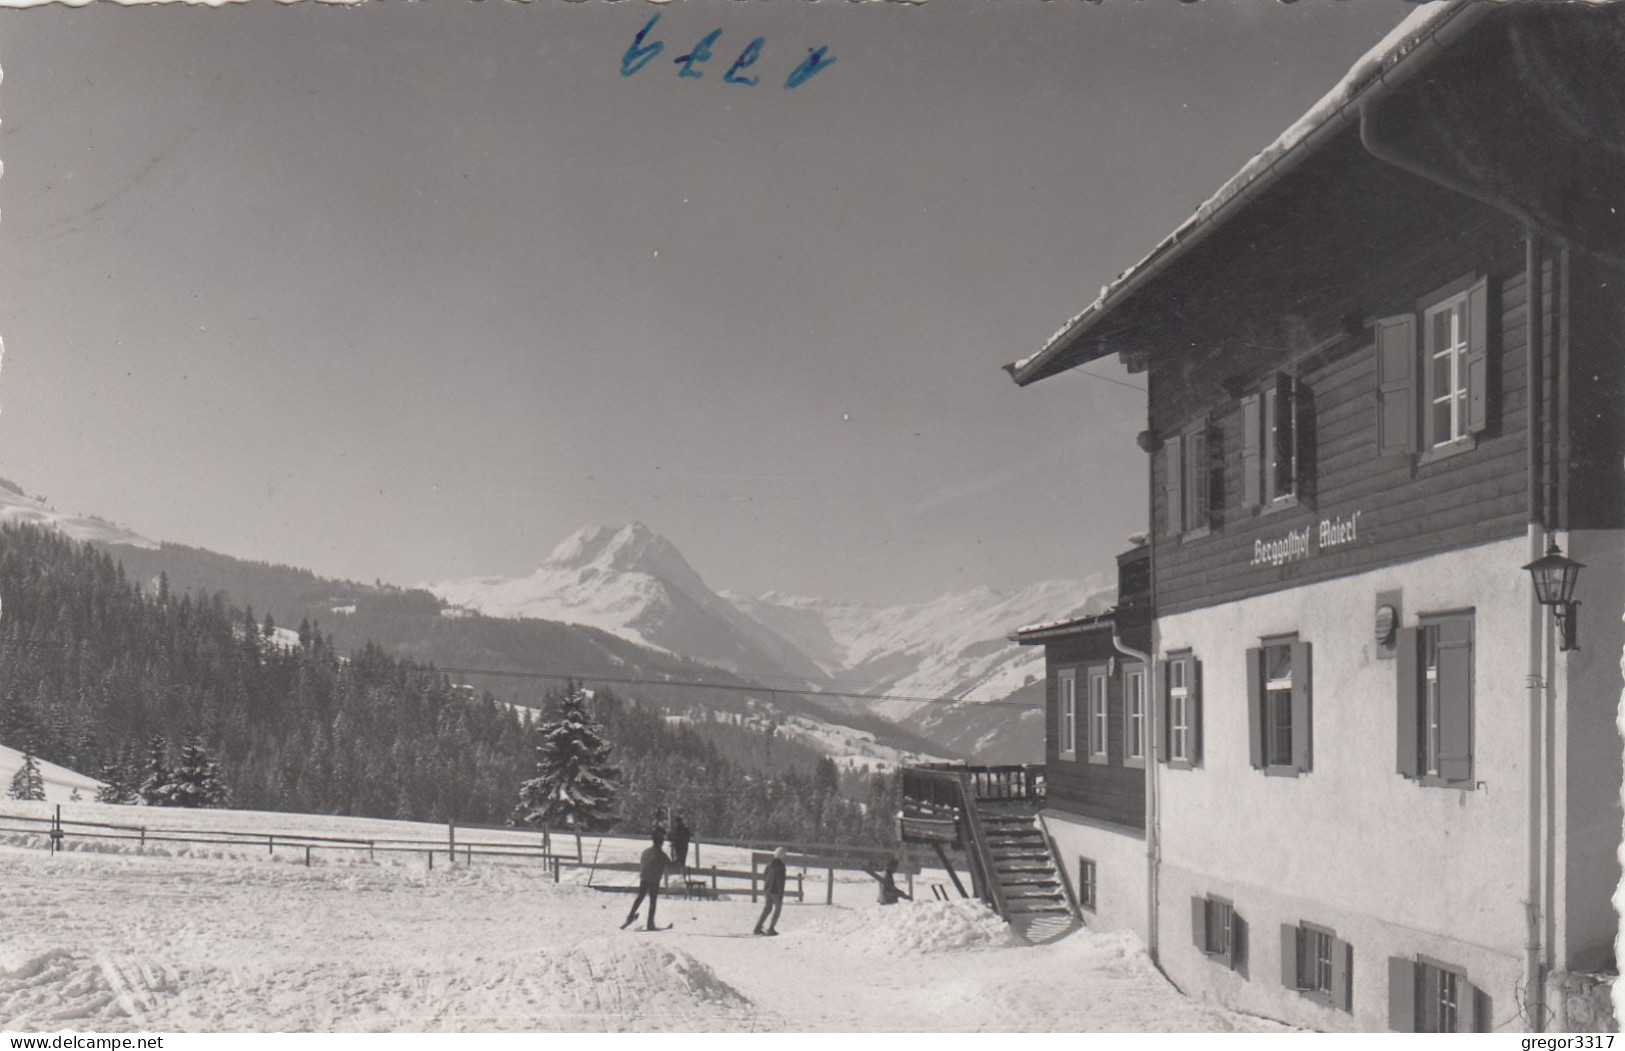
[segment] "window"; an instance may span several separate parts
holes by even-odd
[[[1472,752],[1473,694],[1473,616],[1469,613],[1422,617],[1419,626],[1400,630],[1396,666],[1398,689],[1398,772],[1425,784],[1467,786],[1473,783]]]
[[[1143,667],[1126,669],[1124,676],[1124,719],[1125,733],[1124,766],[1144,766],[1145,736],[1144,727],[1146,716],[1145,671]]]
[[[1192,926],[1194,943],[1200,951],[1233,970],[1242,970],[1245,957],[1245,924],[1236,913],[1232,903],[1226,899],[1212,896],[1192,898]]]
[[[1492,1000],[1471,982],[1461,968],[1422,956],[1413,959],[1397,957],[1389,958],[1389,1024],[1391,1029],[1402,1032],[1488,1032],[1491,1027]]]
[[[1247,651],[1250,755],[1252,765],[1269,773],[1296,775],[1309,771],[1311,762],[1310,645],[1304,641],[1288,638],[1263,641],[1262,646]]]
[[[1076,759],[1077,724],[1077,705],[1076,672],[1072,668],[1058,672],[1059,716],[1060,729],[1059,740],[1059,758],[1066,760]]]
[[[1427,421],[1427,446],[1434,448],[1465,440],[1468,436],[1466,425],[1467,403],[1468,295],[1461,293],[1430,309],[1424,315],[1426,390],[1424,397],[1424,416]]]
[[[1109,677],[1106,669],[1099,668],[1090,670],[1088,679],[1089,727],[1089,762],[1099,764],[1108,763],[1108,689]]]
[[[1242,503],[1247,507],[1292,505],[1300,499],[1307,455],[1306,422],[1306,390],[1296,376],[1278,372],[1259,392],[1242,398]]]
[[[1352,949],[1337,938],[1334,931],[1306,922],[1298,925],[1283,924],[1281,930],[1282,983],[1288,988],[1338,1009],[1350,1011],[1352,987]]]
[[[1163,727],[1163,758],[1171,767],[1188,768],[1200,763],[1200,730],[1201,708],[1199,664],[1188,652],[1169,656],[1164,665],[1165,688],[1161,723]]]
[[[1210,437],[1210,426],[1205,419],[1168,440],[1164,448],[1164,477],[1167,531],[1192,538],[1207,535],[1211,525],[1214,492],[1222,497],[1222,485],[1214,485],[1217,445]]]
[[[1471,448],[1473,436],[1488,429],[1491,398],[1490,317],[1487,279],[1470,274],[1419,300],[1416,311],[1377,321],[1375,343],[1378,377],[1378,454],[1419,453],[1436,456]]]
[[[1096,910],[1096,864],[1094,860],[1080,857],[1078,861],[1079,868],[1078,887],[1078,903],[1081,908],[1092,911]]]

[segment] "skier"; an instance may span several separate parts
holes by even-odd
[[[773,859],[769,862],[765,871],[765,903],[754,930],[755,935],[777,936],[776,925],[782,910],[787,875],[785,861],[786,852],[784,847],[777,847],[774,852]],[[765,922],[768,926],[766,930],[762,929]]]
[[[912,896],[898,888],[895,882],[895,873],[899,863],[894,857],[887,861],[886,869],[883,874],[865,867],[864,871],[879,882],[879,903],[883,905],[894,905],[900,898],[912,901]]]
[[[673,863],[682,870],[683,878],[687,880],[687,857],[692,834],[684,821],[683,817],[680,813],[675,815],[671,832],[671,855]]]
[[[655,914],[659,891],[667,863],[667,858],[663,850],[664,838],[662,830],[657,829],[651,837],[652,845],[644,850],[640,856],[639,885],[637,896],[621,929],[627,928],[637,920],[640,906],[647,896],[649,908],[647,930],[657,930]]]

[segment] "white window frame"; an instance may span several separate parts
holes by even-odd
[[[1262,709],[1264,724],[1264,764],[1266,769],[1294,769],[1293,746],[1292,706],[1293,669],[1291,665],[1291,643],[1283,642],[1263,646],[1265,670],[1268,671],[1270,651],[1278,648],[1286,650],[1288,663],[1286,677],[1266,678],[1263,683],[1264,694]],[[1288,734],[1284,759],[1277,752],[1279,723],[1282,711],[1285,715]]]
[[[1191,763],[1190,739],[1191,721],[1189,679],[1190,662],[1188,658],[1173,658],[1168,661],[1169,687],[1169,761],[1174,762]]]
[[[1063,760],[1075,760],[1077,756],[1077,680],[1076,669],[1069,668],[1058,671],[1058,694],[1060,731],[1059,750],[1059,758]]]
[[[1109,730],[1108,714],[1110,677],[1106,667],[1091,669],[1088,676],[1088,735],[1089,759],[1090,763],[1103,764],[1109,762],[1108,740]]]
[[[1469,290],[1464,290],[1424,310],[1422,332],[1425,357],[1423,382],[1424,392],[1424,451],[1454,447],[1471,441],[1467,415],[1468,379],[1466,360],[1469,346]],[[1449,316],[1447,342],[1442,347],[1437,345],[1435,319],[1447,312]],[[1438,432],[1436,412],[1439,407],[1448,404],[1448,424],[1443,437]],[[1437,384],[1437,372],[1441,359],[1445,365],[1449,389],[1441,393]]]
[[[1092,912],[1097,909],[1098,866],[1095,860],[1080,856],[1078,860],[1079,864],[1078,906]]]
[[[1144,666],[1136,664],[1125,668],[1123,697],[1124,719],[1124,766],[1143,767],[1145,763],[1147,710],[1146,677]]]
[[[1438,779],[1441,775],[1441,730],[1442,714],[1438,659],[1440,626],[1436,623],[1422,625],[1422,661],[1424,665],[1424,677],[1422,702],[1422,769],[1424,777]]]

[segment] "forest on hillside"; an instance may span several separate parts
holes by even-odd
[[[538,698],[539,717],[453,682],[429,664],[393,656],[373,643],[341,654],[327,635],[305,622],[295,643],[278,641],[272,620],[227,603],[224,594],[173,593],[165,579],[140,587],[109,554],[34,526],[5,525],[0,537],[0,742],[88,774],[140,768],[152,737],[162,735],[176,748],[195,737],[218,761],[233,807],[493,824],[510,819],[521,783],[536,771],[536,726],[560,700],[558,691]],[[675,807],[702,836],[882,844],[893,835],[894,777],[840,775],[833,762],[790,740],[771,742],[771,766],[752,762],[761,735],[739,726],[695,726],[597,688],[589,710],[611,745],[622,779],[615,828],[643,830]]]

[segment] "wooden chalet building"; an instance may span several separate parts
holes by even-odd
[[[1148,543],[1124,558],[1125,600],[1115,615],[1023,629],[1019,641],[1046,646],[1050,705],[1044,819],[1091,924],[1141,931],[1160,966],[1186,992],[1306,1027],[1336,1030],[1537,1030],[1593,1027],[1615,959],[1622,746],[1616,727],[1625,629],[1625,6],[1454,2],[1422,6],[1315,107],[1037,353],[1009,368],[1022,386],[1114,353],[1148,381]],[[1538,599],[1529,566],[1555,546],[1578,563],[1576,649]]]

